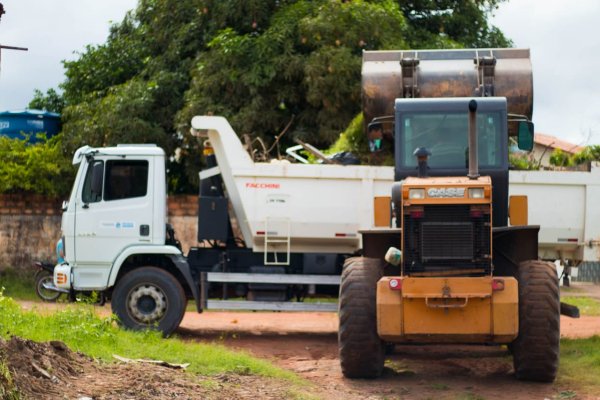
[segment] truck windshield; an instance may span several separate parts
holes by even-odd
[[[401,118],[400,140],[401,164],[405,167],[416,167],[417,161],[413,153],[417,147],[426,147],[431,153],[428,163],[431,168],[468,168],[468,114],[464,113],[417,112],[419,113],[404,113]],[[499,112],[479,112],[477,116],[478,146],[479,165],[483,167],[497,167],[502,165],[501,142],[501,116]]]

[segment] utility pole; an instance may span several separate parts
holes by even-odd
[[[0,43],[0,66],[1,64],[1,53],[2,49],[14,50],[23,51],[28,51],[28,49],[23,47],[8,46],[2,45]],[[2,17],[2,15],[6,13],[4,7],[2,3],[0,3],[0,20]]]

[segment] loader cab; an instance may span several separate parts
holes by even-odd
[[[426,148],[431,154],[428,161],[428,175],[434,177],[453,177],[466,176],[468,172],[468,104],[471,98],[441,98],[437,99],[396,99],[395,104],[395,181],[401,181],[408,177],[417,175],[417,159],[413,154],[416,148]],[[507,104],[505,98],[478,98],[477,120],[478,154],[480,175],[491,177],[493,188],[493,226],[506,226],[508,215],[508,147]]]

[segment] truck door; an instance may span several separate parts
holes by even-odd
[[[151,241],[152,229],[153,205],[149,177],[151,169],[152,159],[143,159],[129,156],[122,159],[111,159],[95,158],[88,163],[84,183],[80,190],[76,206],[75,227],[75,258],[74,281],[77,288],[102,288],[106,286],[113,261],[125,247]]]

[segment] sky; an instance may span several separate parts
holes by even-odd
[[[600,36],[594,31],[600,15],[600,0],[511,0],[501,4],[491,21],[513,40],[515,47],[530,48],[533,68],[534,90],[534,110],[533,119],[537,132],[553,135],[576,144],[600,144]],[[0,111],[24,109],[31,99],[36,88],[44,92],[50,88],[56,88],[65,78],[61,60],[72,60],[76,58],[75,52],[84,50],[87,44],[100,44],[105,42],[111,22],[120,22],[128,10],[135,8],[138,0],[1,0],[7,12],[0,22],[0,44],[30,48],[27,52],[2,50],[0,70]]]

